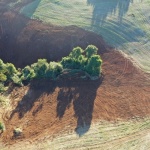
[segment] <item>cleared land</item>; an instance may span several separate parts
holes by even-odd
[[[83,24],[83,18],[78,14],[77,18],[72,18],[67,22],[74,25],[71,21],[76,21],[80,27],[90,30],[102,33],[107,42],[114,43],[115,47],[119,47],[128,44],[135,48],[139,47],[142,38],[146,40],[144,45],[148,47],[149,42],[147,30],[150,26],[145,27],[145,22],[136,30],[139,23],[132,23],[127,21],[125,25],[120,28],[120,23],[117,24],[115,30],[110,28],[111,26],[106,26],[106,31],[103,26],[112,21],[118,20],[118,9],[124,4],[128,8],[124,13],[121,22],[124,22],[125,17],[135,17],[128,13],[133,6],[133,11],[139,8],[139,1],[128,7],[128,1],[121,5],[120,1],[116,1],[110,5],[114,8],[109,8],[109,12],[104,18],[104,23],[99,25],[92,25],[91,21],[93,17],[94,8],[98,6],[87,5],[86,1],[79,2],[79,1],[56,1],[33,1],[29,0],[25,1],[20,0],[16,3],[5,0],[0,2],[0,57],[21,67],[34,62],[39,58],[46,58],[49,60],[60,60],[61,56],[66,56],[72,48],[78,45],[84,48],[89,44],[93,44],[97,46],[104,62],[102,67],[104,76],[104,80],[89,81],[73,78],[70,80],[63,78],[58,81],[33,81],[30,85],[19,88],[16,87],[11,89],[6,93],[7,101],[6,105],[10,108],[4,110],[0,108],[1,115],[0,116],[6,126],[6,131],[0,135],[0,149],[4,150],[13,149],[19,150],[21,149],[38,150],[45,149],[49,150],[66,149],[83,149],[130,150],[146,150],[150,149],[150,95],[150,81],[148,75],[141,71],[133,60],[123,53],[115,51],[112,47],[108,46],[101,37],[93,33],[74,26],[62,27],[51,25],[44,25],[39,19],[42,19],[41,13],[45,11],[53,13],[55,8],[62,10],[60,14],[55,13],[48,15],[50,19],[49,21],[43,19],[46,22],[51,22],[54,24],[57,19],[51,20],[51,15],[58,18],[64,10],[71,9],[71,4],[73,4],[72,10],[76,8],[85,10],[89,23]],[[132,55],[137,55],[137,58],[145,61],[145,67],[147,67],[147,60],[149,56],[148,48],[139,52],[135,50]],[[126,32],[131,34],[134,30],[135,38],[139,38],[140,42],[135,43],[136,39],[128,42],[122,42],[122,39],[130,38],[130,34],[126,36]],[[23,135],[18,138],[13,138],[13,130],[18,127],[22,129]],[[19,12],[25,14],[31,11],[27,9],[30,8],[33,12],[28,17],[33,17],[39,20],[32,20],[17,13]],[[150,1],[141,2],[141,10],[146,8],[149,13],[148,5]],[[40,13],[38,10],[43,2],[45,5]],[[147,32],[141,37],[140,30]],[[63,21],[58,19],[58,26]],[[123,38],[117,38],[119,33]],[[103,1],[103,8],[107,5]],[[94,0],[88,3],[96,3]],[[49,11],[47,5],[52,8]],[[64,26],[67,25],[64,18]],[[70,16],[71,12],[66,13]],[[79,17],[82,18],[78,22]],[[146,11],[143,16],[146,16]],[[122,29],[124,34],[121,34]],[[98,12],[100,8],[97,8]],[[96,16],[99,17],[98,13]],[[148,19],[148,14],[146,20]]]

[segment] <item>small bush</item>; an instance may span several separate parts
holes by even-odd
[[[15,66],[11,63],[6,63],[6,70],[5,74],[7,77],[7,79],[11,79],[11,77],[18,73],[18,72]]]
[[[91,56],[88,60],[88,62],[85,68],[86,72],[90,74],[92,76],[99,76],[101,72],[101,67],[102,61],[99,55],[95,55]]]
[[[46,70],[48,69],[49,65],[46,59],[38,59],[38,62],[31,65],[31,68],[34,70],[35,74],[35,78],[45,78],[46,76]]]
[[[24,81],[28,81],[32,80],[35,76],[35,72],[34,71],[30,66],[26,66],[22,71],[21,80]]]
[[[96,55],[98,51],[98,48],[96,46],[92,45],[88,45],[86,49],[85,48],[86,55],[89,59],[92,55]]]
[[[50,69],[52,72],[52,76],[51,77],[52,79],[56,79],[58,75],[60,75],[63,69],[63,67],[60,63],[56,62],[50,62],[49,67],[50,65]],[[47,71],[47,73],[48,73],[48,72]]]
[[[23,135],[22,134],[22,129],[18,128],[16,128],[16,130],[15,128],[13,132],[14,136],[15,137]]]
[[[4,86],[4,83],[0,82],[0,93],[6,91],[7,88]]]
[[[1,121],[0,123],[0,130],[3,131],[5,130],[5,126]]]

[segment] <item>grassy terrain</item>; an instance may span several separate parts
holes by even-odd
[[[90,129],[84,136],[79,137],[75,134],[76,133],[71,131],[53,138],[53,140],[49,140],[45,138],[47,140],[44,142],[39,142],[36,144],[30,145],[32,144],[26,144],[25,148],[19,146],[18,144],[22,144],[20,143],[16,144],[18,145],[14,145],[13,149],[20,150],[19,148],[21,148],[21,150],[28,149],[33,149],[42,150],[40,149],[49,150],[49,149],[56,150],[76,150],[74,149],[82,150],[86,150],[91,149],[89,150],[95,149],[104,150],[146,150],[150,149],[150,119],[146,118],[148,119],[140,120],[134,120],[126,122],[123,122],[119,121],[115,123],[106,122],[104,121],[101,123],[93,124]],[[80,131],[84,130],[84,128],[81,128]],[[7,150],[7,148],[3,148],[3,150]]]
[[[67,150],[74,149],[86,150],[88,149],[111,150],[128,150],[134,149],[139,150],[146,150],[150,148],[150,133],[147,132],[150,131],[150,120],[145,120],[143,121],[139,121],[135,122],[131,121],[127,122],[119,122],[115,124],[113,123],[111,124],[107,122],[105,122],[93,125],[89,132],[84,136],[79,138],[73,133],[64,135],[56,138],[51,142],[49,142],[44,145],[47,150],[50,146],[52,147],[53,145],[53,149],[69,149]],[[81,131],[82,133],[82,128]]]
[[[105,1],[101,0],[98,1],[94,0],[73,0],[75,1],[65,0],[62,1],[58,0],[36,0],[26,5],[20,9],[20,13],[21,13],[31,18],[39,19],[45,22],[51,23],[62,26],[75,25],[83,28],[89,30],[93,31],[100,35],[102,35],[105,40],[111,45],[116,47],[116,49],[120,49],[135,59],[138,63],[145,71],[150,72],[150,63],[149,59],[150,55],[150,18],[149,14],[150,10],[150,0],[144,0],[146,1],[138,0],[134,0],[133,4],[130,0],[125,1],[119,0],[115,0],[113,1],[109,0]]]

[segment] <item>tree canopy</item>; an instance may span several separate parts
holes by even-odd
[[[63,71],[64,69],[68,69],[72,70],[77,69],[85,72],[89,74],[89,76],[95,76],[99,77],[101,74],[101,70],[102,60],[100,56],[100,55],[97,54],[98,50],[98,48],[96,46],[92,45],[88,45],[86,49],[84,51],[81,47],[77,47],[73,48],[73,49],[68,56],[61,58],[63,59],[59,62],[47,62],[47,60],[45,59],[38,59],[38,61],[30,66],[26,66],[25,68],[21,69],[16,69],[16,67],[11,63],[4,63],[0,58],[0,88],[2,89],[4,84],[8,82],[12,82],[17,84],[19,85],[23,85],[23,81],[28,81],[28,82],[35,78],[39,79],[44,78],[48,78],[53,80],[57,78]]]

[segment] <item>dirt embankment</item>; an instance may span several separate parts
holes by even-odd
[[[86,48],[87,45],[92,44],[96,45],[99,49],[99,52],[102,53],[108,49],[108,48],[102,38],[95,34],[91,32],[86,31],[80,28],[74,26],[62,27],[50,25],[46,25],[39,21],[32,20],[10,11],[7,12],[7,11],[0,14],[0,58],[4,60],[6,62],[11,62],[17,66],[18,67],[23,67],[27,65],[29,65],[37,61],[38,58],[45,58],[49,61],[55,61],[59,60],[64,56],[68,55],[72,48],[77,46],[81,46],[82,48]]]
[[[10,95],[11,103],[12,101],[13,110],[4,117],[6,127],[6,131],[1,136],[2,140],[6,143],[10,144],[25,139],[31,141],[39,139],[48,135],[54,135],[64,131],[73,130],[79,135],[86,133],[89,129],[92,122],[99,120],[107,120],[114,121],[118,119],[130,119],[133,117],[143,117],[150,116],[150,88],[149,79],[147,79],[145,74],[135,67],[131,61],[119,52],[112,50],[110,51],[103,40],[98,36],[93,33],[74,27],[59,27],[44,25],[38,21],[29,20],[14,13],[6,12],[1,14],[0,19],[1,32],[0,47],[0,57],[7,61],[11,62],[20,67],[33,63],[39,58],[46,58],[49,60],[58,60],[63,56],[67,55],[74,46],[81,46],[84,48],[89,44],[94,44],[99,48],[103,61],[103,65],[102,67],[104,76],[103,80],[97,80],[93,81],[80,79],[61,79],[57,81],[42,80],[40,81],[33,81],[30,85],[19,88],[14,88]],[[13,129],[18,127],[23,130],[23,135],[17,139],[13,137]],[[84,126],[84,130],[80,131]]]
[[[7,116],[5,124],[7,129],[2,136],[3,141],[7,143],[14,143],[20,139],[13,138],[13,129],[17,127],[23,129],[23,136],[19,138],[23,140],[24,138],[30,141],[35,140],[48,136],[52,136],[59,133],[70,130],[75,130],[78,135],[82,135],[88,131],[90,127],[91,123],[100,120],[108,120],[110,121],[131,119],[135,117],[150,117],[150,87],[149,80],[145,78],[143,73],[134,66],[131,61],[126,58],[121,54],[115,51],[113,51],[108,53],[104,53],[102,56],[104,62],[102,68],[103,66],[104,79],[94,81],[74,79],[70,80],[66,79],[55,81],[42,81],[34,81],[28,86],[20,88],[16,88],[12,91],[11,96],[12,104],[14,109]],[[81,133],[81,130],[84,126],[84,129]]]

